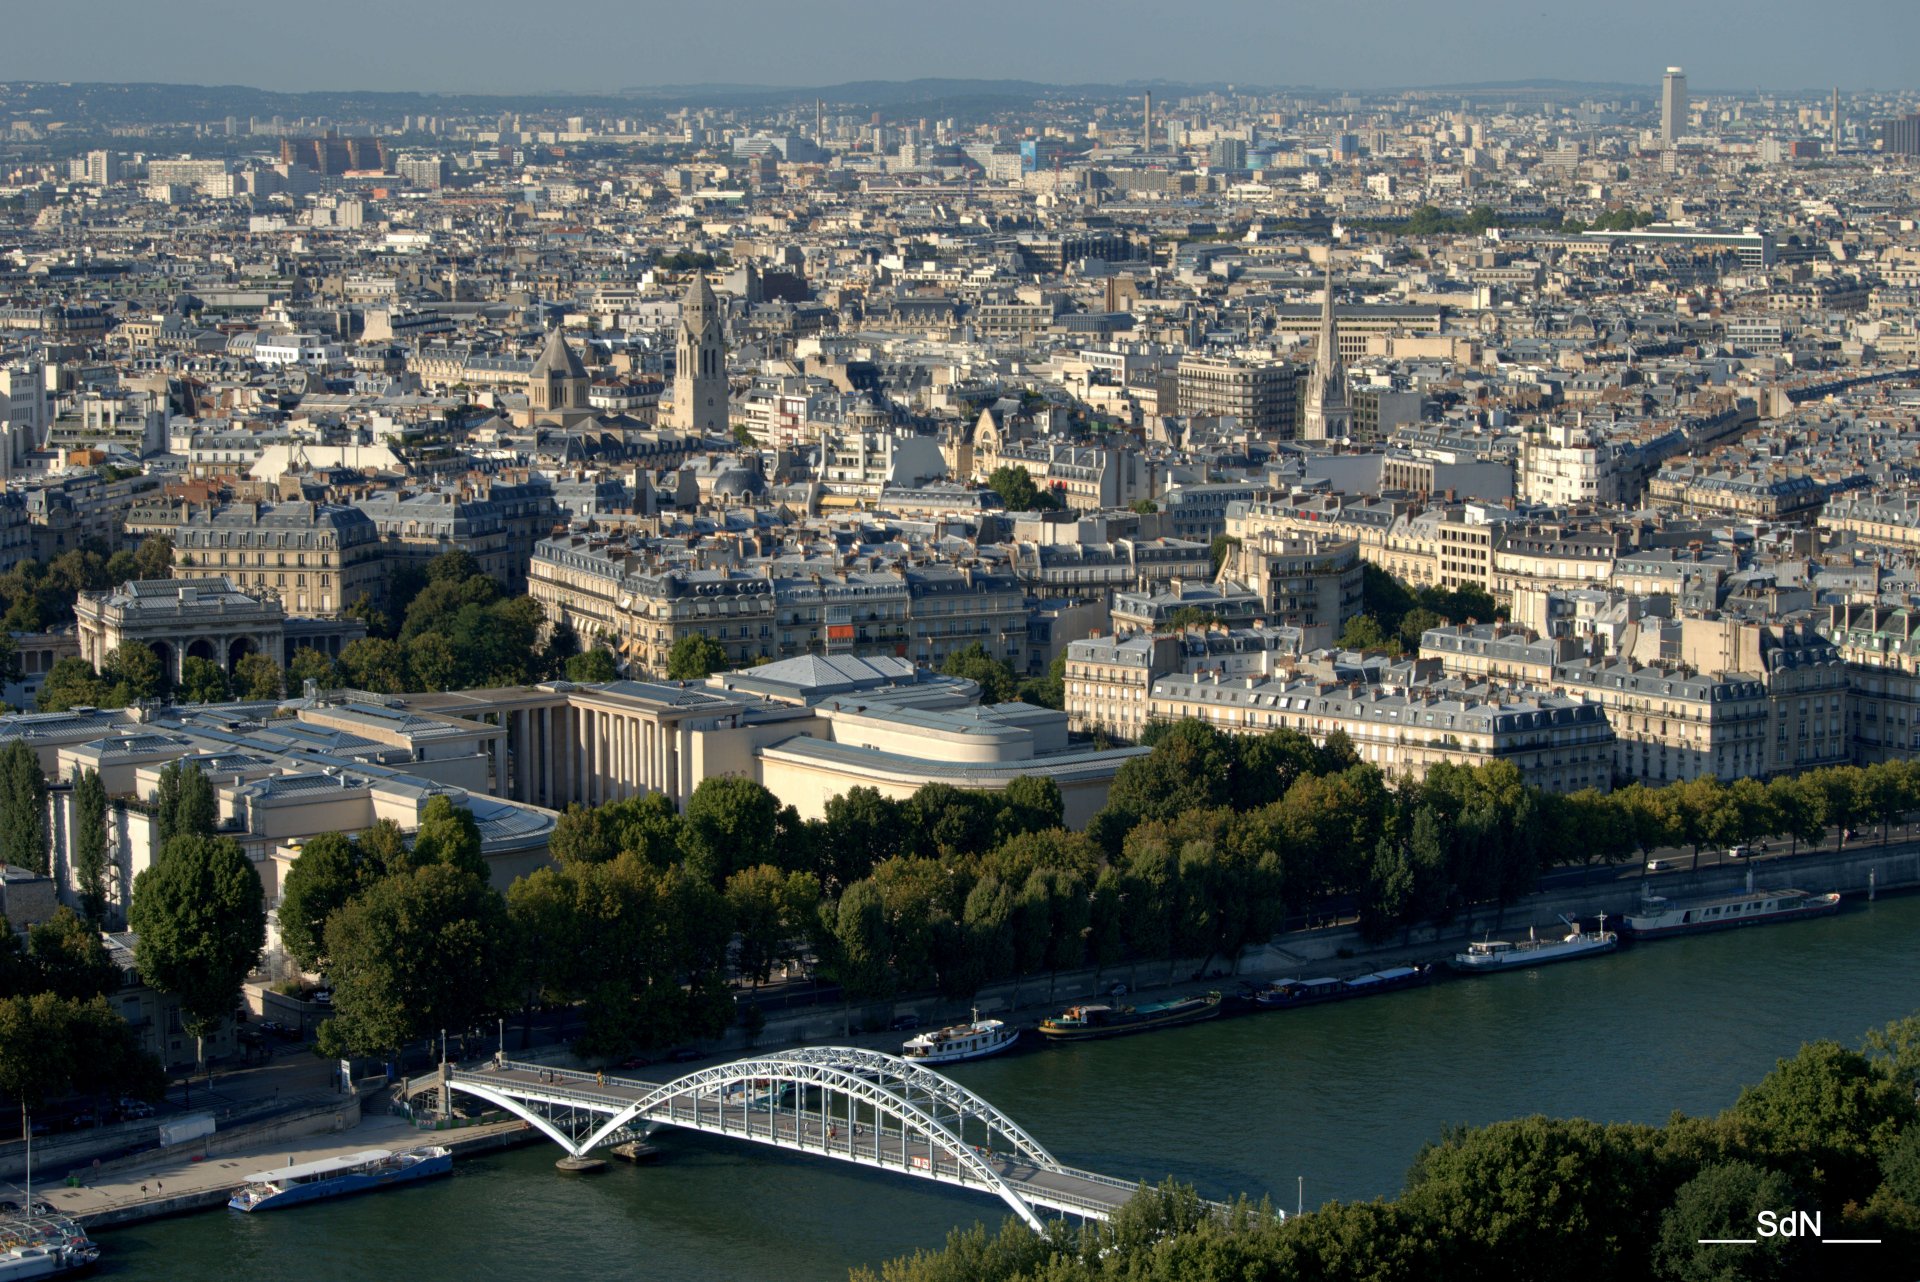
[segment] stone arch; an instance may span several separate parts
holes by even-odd
[[[210,638],[200,637],[190,642],[187,647],[183,658],[198,658],[217,663],[219,659],[216,644]]]
[[[228,648],[226,665],[229,672],[233,671],[244,656],[260,651],[255,639],[249,636],[241,636],[233,639]]]
[[[164,640],[149,641],[148,646],[158,661],[165,680],[170,684],[179,678],[179,658],[172,643]]]

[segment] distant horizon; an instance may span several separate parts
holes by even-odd
[[[338,0],[296,28],[275,10],[237,7],[228,0],[94,0],[81,39],[72,8],[41,0],[15,5],[0,58],[0,82],[250,87],[280,93],[416,93],[490,97],[599,96],[722,88],[788,93],[868,81],[1019,80],[1063,87],[1147,82],[1363,93],[1463,89],[1518,81],[1654,88],[1666,65],[1686,66],[1696,93],[1906,92],[1919,88],[1908,52],[1920,32],[1920,7],[1907,0],[1843,0],[1814,25],[1785,0],[1753,0],[1737,8],[1619,0],[1602,10],[1561,9],[1515,0],[1458,0],[1443,13],[1393,0],[1342,0],[1341,4],[1214,0],[1192,16],[1143,0],[974,0],[965,6],[901,0],[886,6],[831,0],[800,6],[768,0],[735,0],[717,22],[711,10],[622,0],[581,0],[556,10],[532,12],[507,0]],[[673,83],[648,85],[664,71]]]

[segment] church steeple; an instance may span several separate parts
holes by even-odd
[[[1333,247],[1329,244],[1326,260],[1318,344],[1305,407],[1305,418],[1299,436],[1305,440],[1342,440],[1350,436],[1351,414],[1347,394],[1345,369],[1339,353],[1338,332],[1334,306]]]
[[[680,429],[712,436],[725,436],[729,430],[729,407],[720,306],[704,276],[696,272],[682,301],[677,343],[672,425]]]
[[[582,411],[588,409],[590,377],[579,357],[557,327],[550,331],[545,345],[528,376],[527,390],[530,407],[538,412]]]

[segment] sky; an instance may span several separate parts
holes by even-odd
[[[628,87],[714,83],[801,86],[928,77],[1024,79],[1061,84],[1147,80],[1357,89],[1544,79],[1654,85],[1667,64],[1685,65],[1693,89],[1913,88],[1920,84],[1920,0],[1421,0],[844,0],[319,0],[295,6],[269,0],[5,0],[0,5],[0,79],[239,84],[286,90],[404,90],[485,93],[608,92]]]

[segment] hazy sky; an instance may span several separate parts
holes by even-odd
[[[1919,0],[1487,0],[1178,0],[861,0],[309,0],[3,0],[0,28],[0,79],[235,83],[274,88],[529,92],[711,82],[799,85],[936,76],[1029,79],[1065,83],[1146,78],[1352,88],[1533,78],[1654,84],[1667,63],[1683,64],[1696,88],[1915,87]]]

